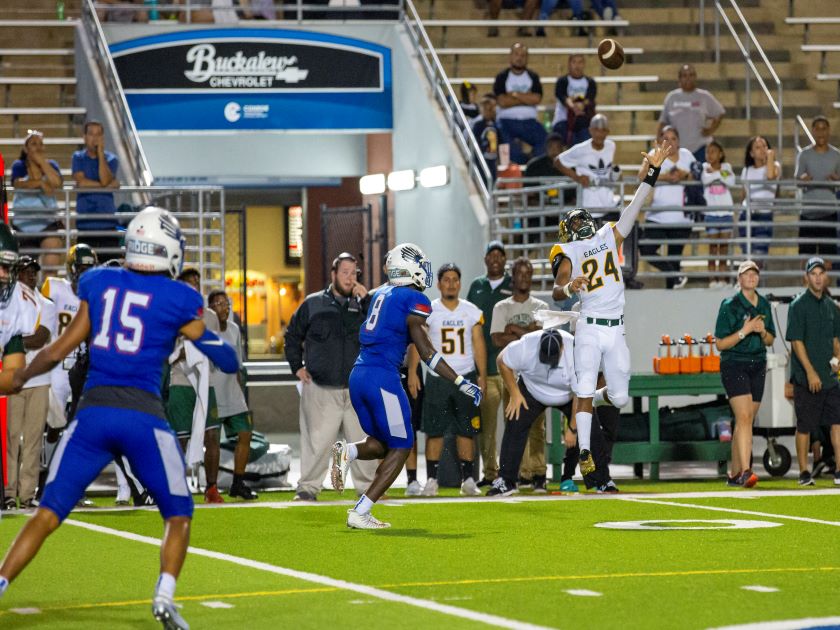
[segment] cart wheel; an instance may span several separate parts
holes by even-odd
[[[775,448],[775,457],[771,457],[770,449],[765,450],[763,457],[763,465],[768,474],[774,477],[782,477],[790,470],[792,461],[790,451],[782,445],[776,443]]]

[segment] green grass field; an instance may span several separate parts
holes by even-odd
[[[722,491],[721,482],[624,482],[622,495],[573,497],[516,495],[506,500],[471,499],[403,500],[397,490],[374,513],[394,526],[387,531],[350,531],[343,524],[349,502],[325,491],[317,505],[292,504],[289,493],[265,494],[257,506],[196,509],[192,545],[176,596],[193,628],[319,628],[356,625],[393,628],[553,627],[560,628],[699,628],[840,615],[840,491],[799,490],[793,480],[761,483],[757,492]],[[96,510],[73,514],[0,601],[0,628],[155,628],[148,606],[158,570],[158,550],[153,543],[162,531],[160,516],[150,510]],[[0,545],[5,549],[25,521],[24,515],[11,515],[0,520]],[[595,527],[600,522],[685,521],[639,531]],[[731,518],[779,526],[735,530]]]

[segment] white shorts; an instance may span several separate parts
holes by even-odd
[[[575,394],[582,398],[593,398],[597,385],[598,372],[603,371],[607,385],[607,389],[610,400],[618,407],[624,406],[627,402],[629,395],[630,365],[630,355],[625,338],[625,328],[623,324],[612,327],[586,322],[586,318],[582,316],[577,323],[575,334],[574,354],[577,383]]]

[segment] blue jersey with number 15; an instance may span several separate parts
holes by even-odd
[[[181,327],[200,317],[203,309],[203,299],[199,293],[186,284],[162,275],[150,275],[117,268],[99,268],[88,271],[80,277],[78,291],[79,298],[88,303],[91,328],[89,344],[90,352],[90,364],[85,390],[99,386],[134,387],[160,395],[163,365],[172,352]]]
[[[408,316],[412,314],[427,318],[431,313],[431,304],[429,298],[419,291],[411,287],[398,287],[388,285],[376,290],[373,296],[366,321],[361,325],[360,336],[361,349],[356,366],[391,368],[398,371],[402,364],[410,338],[406,321]]]

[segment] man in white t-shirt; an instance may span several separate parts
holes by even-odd
[[[531,262],[526,257],[519,257],[512,263],[512,297],[500,301],[494,306],[491,324],[491,338],[494,345],[501,349],[529,333],[541,329],[535,318],[536,311],[549,308],[547,303],[530,295],[533,270]],[[544,416],[540,416],[532,425],[527,449],[520,471],[520,485],[533,484],[535,492],[545,492],[546,486],[545,441],[545,423]],[[506,395],[502,400],[507,404]]]
[[[541,102],[543,95],[541,80],[538,74],[527,68],[528,56],[528,49],[524,44],[516,43],[510,49],[510,66],[497,75],[494,82],[493,91],[497,98],[498,110],[498,118],[502,123],[507,133],[510,144],[510,159],[519,164],[526,164],[529,157],[541,155],[545,150],[546,131],[537,119],[537,105]],[[532,150],[525,150],[523,143],[530,146]]]
[[[5,490],[6,508],[14,507],[15,498],[19,499],[21,509],[33,509],[38,506],[35,499],[40,469],[40,458],[43,442],[42,438],[46,423],[49,406],[49,395],[51,384],[51,375],[49,372],[28,381],[22,391],[8,397],[8,484]],[[18,283],[26,305],[31,309],[31,319],[35,324],[32,334],[23,336],[27,364],[33,359],[34,355],[56,335],[57,313],[55,304],[40,293],[37,288],[37,276],[41,268],[38,262],[29,256],[21,256],[18,265]]]
[[[422,492],[423,496],[436,496],[438,492],[437,470],[443,448],[444,435],[450,430],[455,434],[457,452],[461,474],[461,495],[474,496],[481,494],[475,481],[474,464],[475,455],[474,438],[481,430],[480,411],[471,399],[466,399],[454,384],[429,370],[425,370],[426,374],[422,411],[422,429],[426,434],[427,482]],[[475,305],[459,298],[461,286],[461,270],[453,263],[445,263],[437,271],[438,287],[441,297],[431,303],[432,312],[425,322],[432,344],[452,368],[485,391],[487,355],[482,326],[484,322],[483,312]],[[421,359],[413,344],[409,351],[407,382],[410,395],[416,399],[421,385],[416,371]]]
[[[597,218],[614,209],[616,205],[613,188],[601,184],[616,181],[620,176],[620,170],[614,163],[616,147],[615,142],[607,138],[610,130],[607,116],[598,113],[590,120],[589,131],[591,138],[573,146],[557,157],[559,170],[582,186],[583,191],[582,198],[578,200],[577,207],[584,207],[590,211],[591,216]]]

